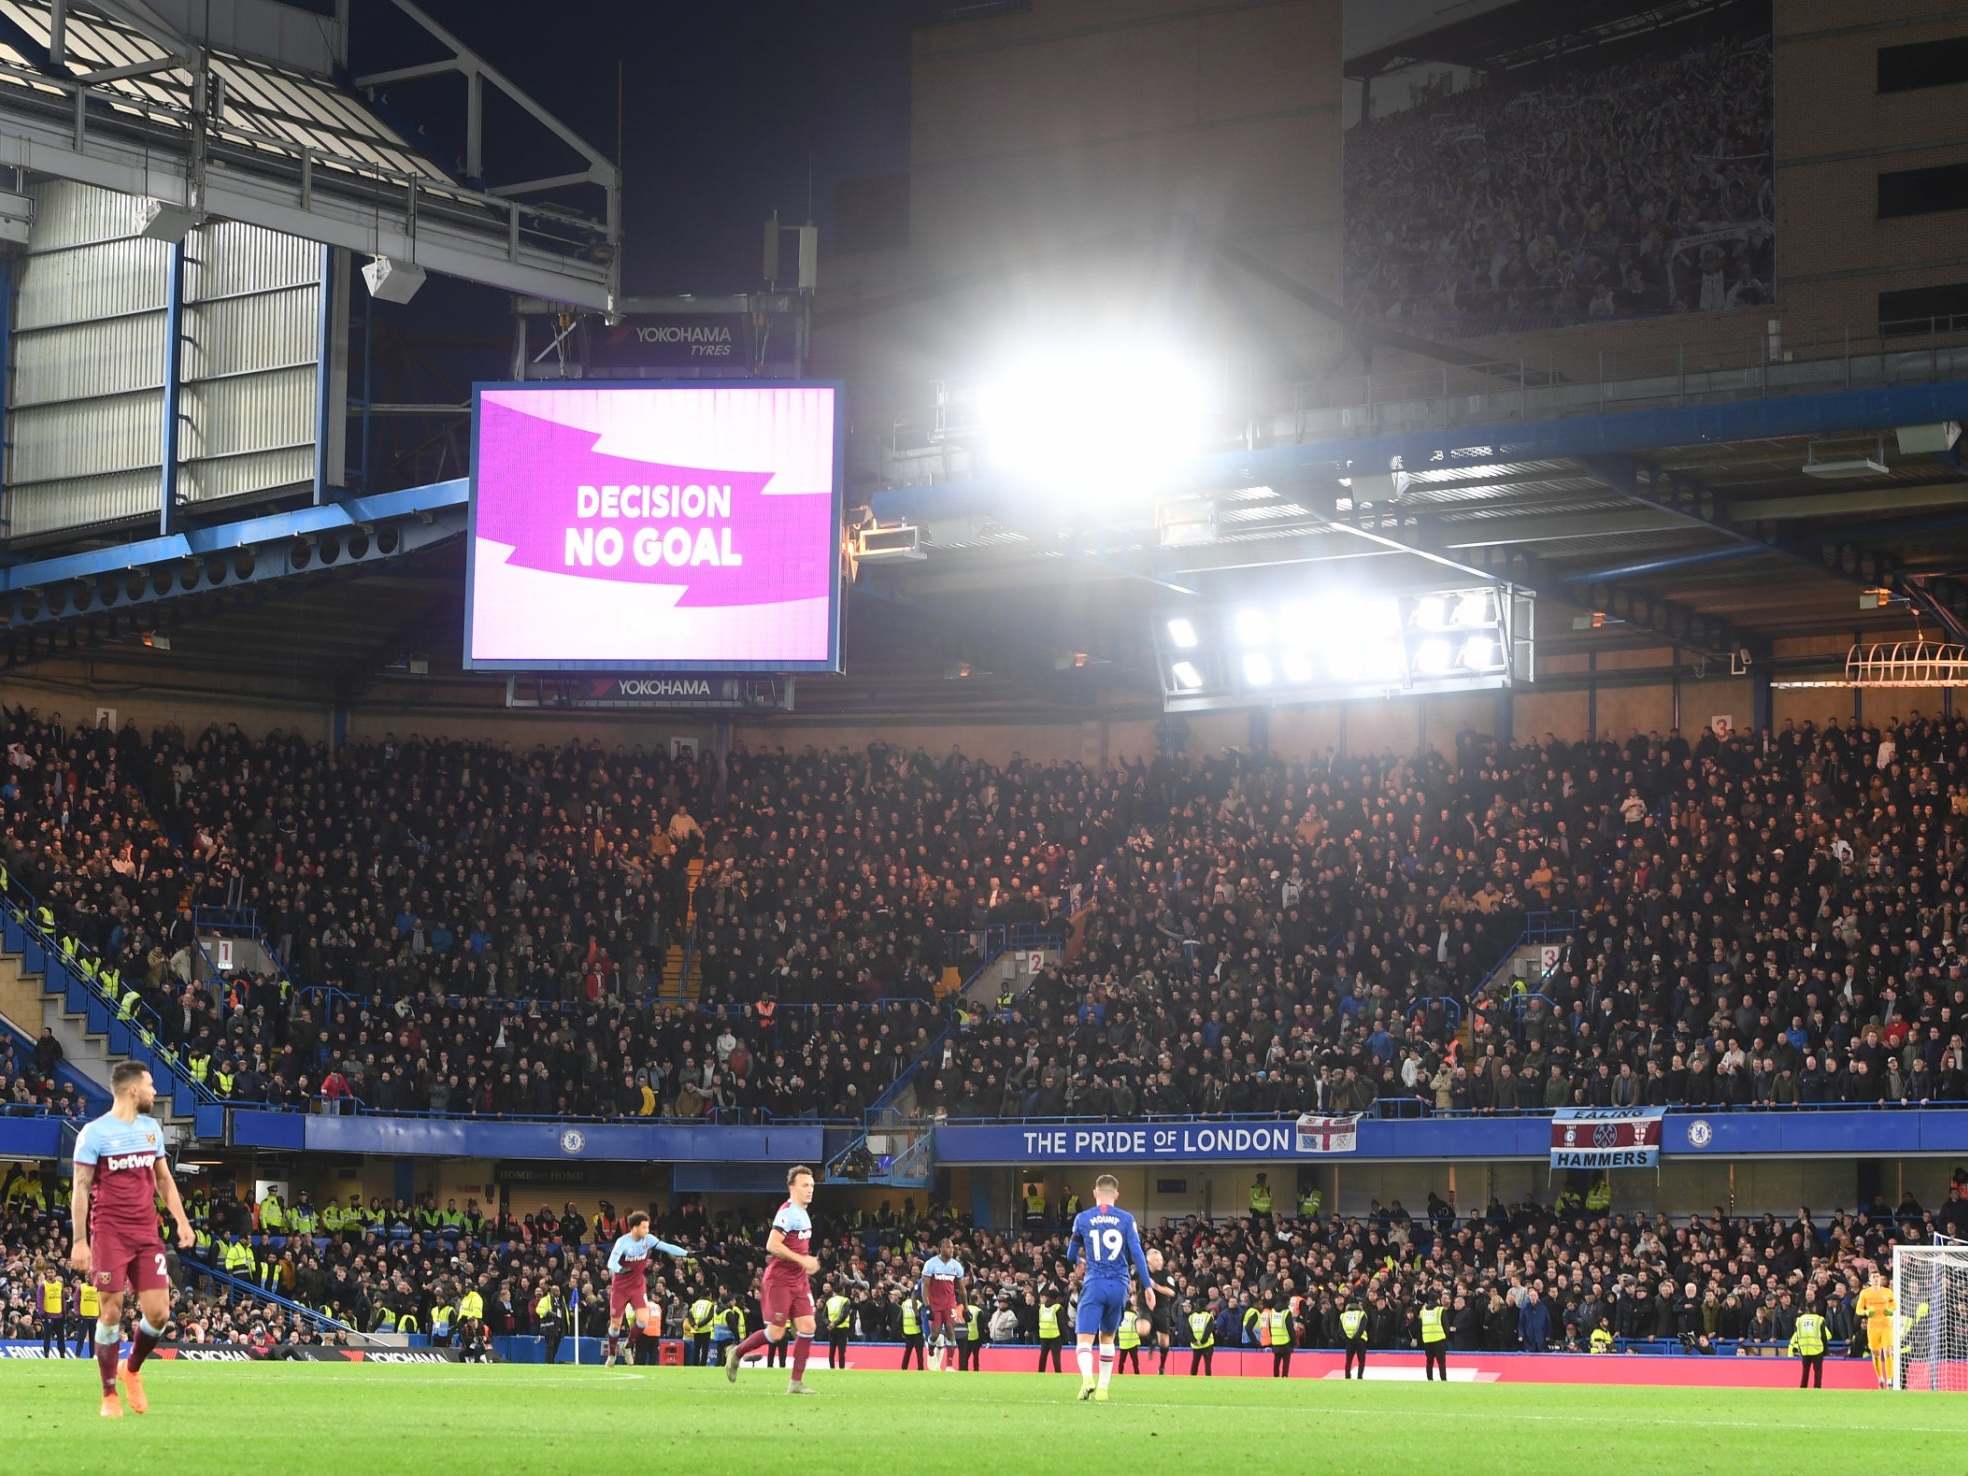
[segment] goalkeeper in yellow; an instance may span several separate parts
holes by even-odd
[[[1875,1266],[1870,1273],[1868,1284],[1856,1300],[1855,1312],[1864,1326],[1878,1387],[1884,1390],[1895,1386],[1893,1321],[1895,1308],[1894,1292],[1885,1283],[1882,1273]]]

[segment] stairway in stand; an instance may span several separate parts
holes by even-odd
[[[663,969],[660,997],[667,1002],[696,1002],[700,992],[699,979],[685,979],[685,950],[681,943],[672,943],[667,950]],[[703,869],[702,858],[693,858],[688,865],[687,900],[684,936],[689,936],[695,925],[694,897]]]

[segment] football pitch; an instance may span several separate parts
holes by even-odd
[[[747,1371],[732,1388],[716,1370],[155,1363],[145,1372],[151,1414],[101,1421],[92,1363],[0,1362],[6,1473],[169,1469],[216,1475],[274,1471],[552,1473],[639,1469],[707,1475],[772,1472],[929,1476],[1009,1471],[1325,1472],[1472,1476],[1561,1470],[1785,1473],[1863,1452],[1866,1465],[1882,1471],[1958,1472],[1968,1468],[1968,1396],[1837,1391],[1656,1389],[1514,1384],[1462,1385],[1118,1377],[1109,1403],[1079,1404],[1076,1377],[813,1371],[813,1398],[785,1395],[783,1374]]]

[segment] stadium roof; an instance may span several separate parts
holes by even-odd
[[[1484,70],[1524,65],[1579,48],[1640,35],[1736,5],[1740,0],[1669,0],[1662,4],[1641,5],[1632,0],[1518,0],[1498,6],[1494,0],[1462,0],[1388,41],[1346,59],[1342,67],[1346,77],[1369,78],[1420,62],[1448,63]]]

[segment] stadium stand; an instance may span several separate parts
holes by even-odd
[[[1356,1110],[1395,1099],[1434,1111],[1680,1103],[1740,1107],[1845,1102],[1968,1102],[1959,1020],[1968,988],[1954,944],[1967,794],[1956,769],[1968,722],[1920,718],[1889,726],[1505,746],[1466,734],[1457,757],[1178,757],[1097,773],[1073,764],[993,766],[884,749],[849,755],[741,755],[721,800],[692,765],[589,747],[515,754],[473,745],[389,741],[336,756],[278,740],[75,732],[15,714],[5,864],[152,1009],[194,1076],[234,1100],[450,1113],[856,1118],[943,1030],[932,989],[950,930],[1079,916],[1077,951],[1003,1009],[966,1008],[917,1086],[921,1110],[943,1118]],[[264,915],[290,973],[215,984],[195,968],[194,903],[240,898]],[[701,1002],[662,1000],[663,931],[687,916],[672,863],[701,845],[706,857],[687,945],[703,957]],[[1508,966],[1532,918],[1570,944],[1536,987]]]

